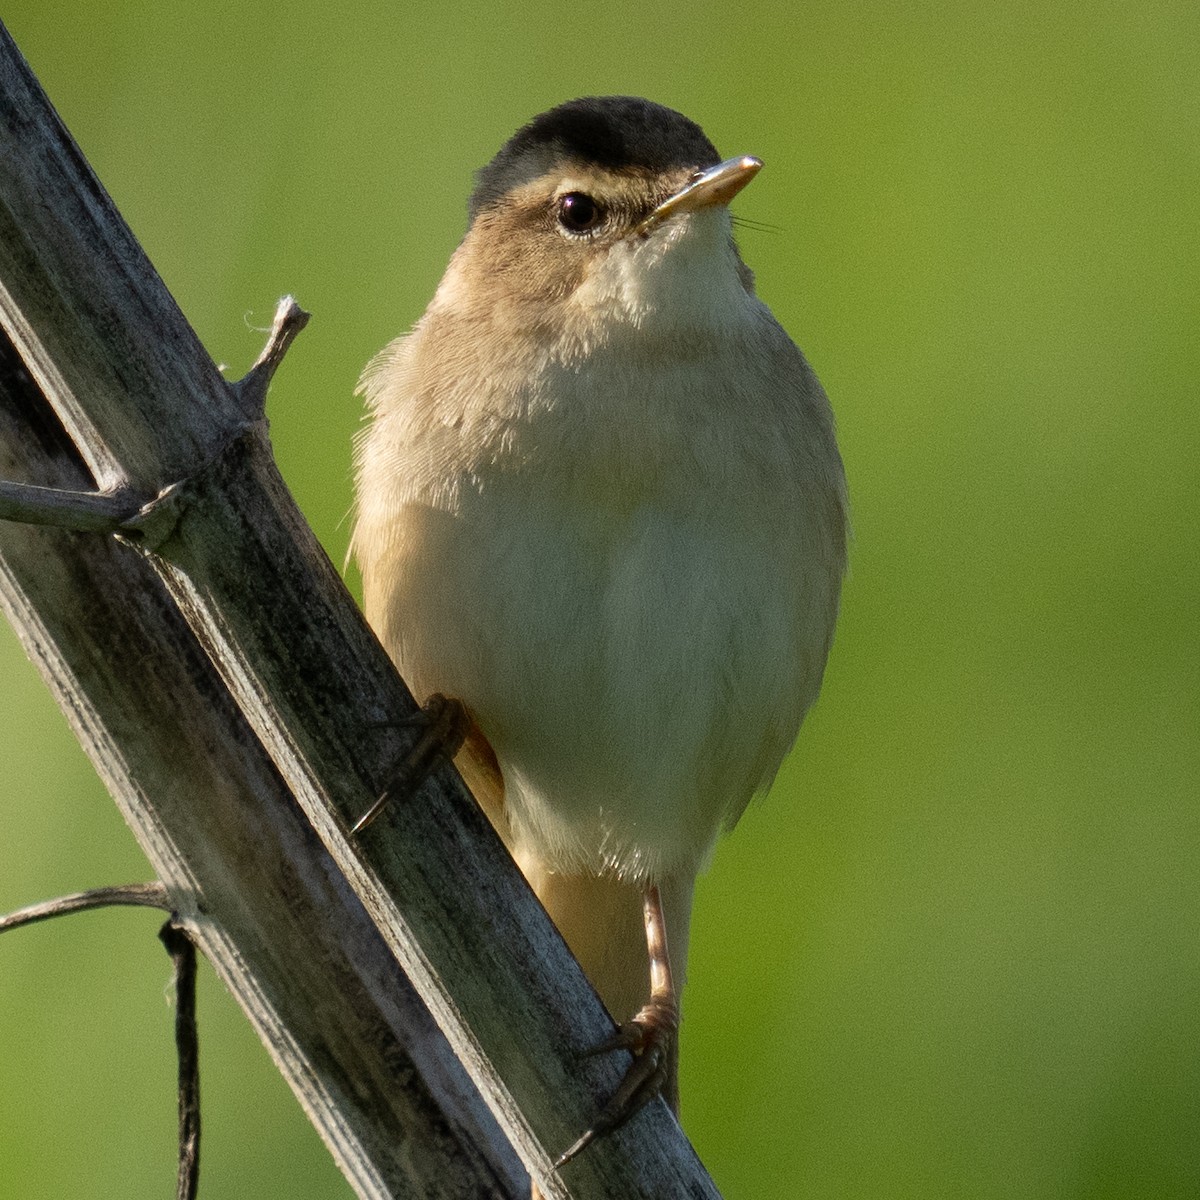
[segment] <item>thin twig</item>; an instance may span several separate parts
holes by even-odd
[[[0,519],[60,527],[83,532],[114,532],[139,511],[141,502],[124,490],[109,492],[90,492],[63,490],[0,480]]]
[[[196,1012],[196,949],[185,930],[171,918],[163,926],[158,934],[173,962],[176,996],[175,1037],[178,1059],[178,1107],[179,1141],[176,1200],[195,1200],[198,1190],[200,1135],[200,1115],[198,1035]],[[165,886],[159,881],[98,888],[31,905],[0,917],[0,933],[55,917],[107,906],[140,906],[172,911]]]
[[[176,996],[175,1036],[178,1060],[178,1103],[179,1149],[176,1200],[194,1200],[198,1191],[201,1123],[198,1034],[196,1010],[196,949],[185,930],[168,919],[158,934],[174,964]]]
[[[261,418],[265,410],[266,396],[271,380],[292,342],[308,323],[311,314],[301,308],[292,295],[283,297],[278,303],[271,332],[266,345],[251,369],[242,379],[231,385],[238,395],[244,411],[253,419]]]
[[[164,886],[159,880],[148,883],[132,884],[99,888],[71,894],[35,904],[0,916],[0,933],[29,924],[72,913],[107,906],[139,906],[171,911],[171,906]]]

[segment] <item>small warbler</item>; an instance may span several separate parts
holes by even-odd
[[[367,616],[417,697],[440,693],[462,703],[471,728],[456,762],[610,1011],[627,1021],[613,1042],[635,1051],[634,1066],[608,1108],[563,1160],[660,1090],[676,1105],[678,998],[685,978],[693,884],[716,839],[772,781],[818,691],[832,640],[846,558],[846,490],[829,403],[811,367],[762,301],[734,242],[728,204],[763,165],[751,156],[723,161],[700,127],[677,112],[639,98],[579,98],[538,116],[515,134],[476,178],[467,230],[424,316],[370,363],[361,381],[373,418],[359,445],[354,553],[362,569]]]

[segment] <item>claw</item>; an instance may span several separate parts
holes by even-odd
[[[396,774],[380,796],[352,827],[350,835],[357,835],[374,821],[393,796],[406,796],[414,791],[442,759],[451,760],[461,747],[470,727],[470,719],[462,702],[436,693],[431,695],[419,711],[396,721],[397,725],[418,727],[420,731],[415,741],[399,764]]]
[[[556,1170],[566,1165],[593,1141],[622,1126],[651,1100],[664,1091],[670,1078],[670,1063],[678,1031],[679,1013],[673,998],[651,1000],[632,1020],[622,1024],[612,1038],[584,1052],[586,1058],[622,1048],[634,1053],[634,1061],[614,1093],[591,1126],[553,1162]]]
[[[664,1094],[674,1111],[679,1111],[674,1083],[679,1017],[679,1010],[668,953],[663,905],[659,887],[651,883],[643,893],[643,912],[650,969],[650,1001],[608,1041],[586,1052],[587,1056],[626,1048],[634,1054],[634,1061],[614,1094],[603,1108],[596,1120],[553,1164],[556,1170],[566,1165],[594,1140],[621,1126],[658,1094]]]

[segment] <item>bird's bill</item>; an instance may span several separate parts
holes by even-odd
[[[752,156],[742,156],[724,161],[703,171],[652,211],[638,231],[645,232],[666,218],[677,213],[694,211],[713,206],[728,204],[754,177],[763,166],[762,160]]]

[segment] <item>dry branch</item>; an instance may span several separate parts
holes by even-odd
[[[20,360],[6,371],[10,404],[0,434],[0,475],[15,482],[130,498],[142,511],[116,539],[17,525],[0,526],[0,586],[5,606],[167,886],[174,907],[239,999],[361,1195],[513,1195],[523,1186],[501,1141],[403,980],[407,975],[511,1144],[550,1197],[716,1197],[715,1189],[661,1101],[555,1176],[549,1161],[588,1125],[621,1076],[623,1055],[583,1060],[580,1055],[614,1028],[554,929],[452,770],[438,772],[412,801],[391,806],[359,840],[346,831],[382,791],[413,733],[397,723],[414,705],[302,517],[275,469],[260,406],[282,346],[242,386],[225,384],[5,34],[0,59],[0,315]],[[343,1027],[333,995],[344,991],[366,1010]],[[410,1060],[424,1079],[410,1087]]]
[[[170,893],[170,903],[243,1007],[360,1196],[385,1197],[420,1188],[435,1174],[448,1197],[521,1194],[521,1167],[361,906],[317,839],[145,557],[113,539],[0,522],[0,601]],[[91,481],[58,422],[0,333],[0,476],[37,479],[47,486],[83,489]]]

